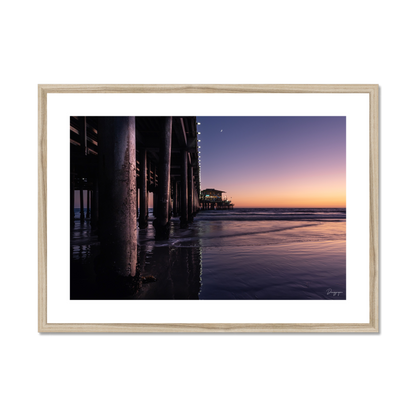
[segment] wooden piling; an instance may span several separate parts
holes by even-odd
[[[173,216],[176,217],[178,216],[178,182],[176,181],[174,181],[173,186]]]
[[[167,238],[169,231],[168,224],[169,226],[170,196],[170,181],[171,159],[172,135],[172,117],[164,117],[163,135],[160,137],[159,154],[159,163],[158,186],[158,200],[157,215],[154,224],[156,231],[156,238]]]
[[[148,190],[147,186],[148,182],[147,175],[148,171],[147,164],[147,150],[141,148],[139,158],[140,156],[140,208],[139,225],[140,229],[145,229],[148,225]]]
[[[84,200],[83,183],[83,178],[81,178],[80,185],[80,219],[81,223],[84,223],[85,219],[84,208]]]
[[[191,222],[193,221],[193,212],[194,214],[193,207],[193,187],[194,189],[193,180],[193,167],[189,165],[188,170],[188,221]]]
[[[188,223],[188,154],[187,150],[182,150],[181,171],[181,226],[186,226]]]
[[[101,260],[104,265],[103,270],[113,276],[135,276],[137,260],[136,197],[136,154],[135,117],[101,117],[99,121],[100,147],[99,152],[100,188],[99,192],[100,202],[100,224]]]
[[[157,190],[154,190],[153,195],[153,215],[156,219],[156,217],[158,210],[158,195]]]
[[[98,223],[99,209],[99,205],[98,200],[99,202],[98,189],[98,179],[94,179],[93,184],[92,196],[91,201],[91,226],[93,230],[97,229]]]
[[[74,205],[75,207],[74,201],[75,197],[74,192],[75,192],[74,187],[74,183],[72,178],[71,177],[70,184],[70,224],[72,228],[74,224],[75,212]]]
[[[90,191],[91,190],[87,189],[87,205],[86,209],[87,207],[86,218],[89,219],[90,219]]]

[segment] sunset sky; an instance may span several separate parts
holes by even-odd
[[[201,189],[212,188],[225,191],[224,195],[234,203],[236,208],[283,208],[304,208],[346,207],[346,117],[221,117],[197,117],[201,152]],[[75,207],[79,208],[79,192],[75,192]],[[153,207],[153,195],[149,195],[149,207]],[[86,205],[86,190],[84,196]]]
[[[346,207],[346,117],[197,117],[197,121],[201,123],[198,127],[201,150],[201,189],[212,188],[226,191],[227,198],[232,200],[236,208],[263,207]]]

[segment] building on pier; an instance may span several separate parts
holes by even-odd
[[[210,188],[206,189],[201,191],[200,196],[200,203],[201,209],[207,210],[208,209],[233,209],[234,205],[231,201],[225,198],[225,199],[221,196],[226,192]]]

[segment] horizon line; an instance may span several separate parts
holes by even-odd
[[[254,209],[258,208],[261,209],[346,209],[346,207],[246,207],[242,206],[244,207],[236,207],[236,209],[240,208],[249,209],[249,208]],[[73,207],[76,209],[80,209],[80,207]],[[84,211],[85,210],[88,208],[84,207]],[[149,207],[149,209],[152,208],[153,210],[153,207]]]

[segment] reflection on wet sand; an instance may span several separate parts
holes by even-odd
[[[172,241],[160,242],[155,241],[153,227],[138,231],[138,276],[130,282],[124,282],[124,286],[129,288],[122,291],[102,279],[102,272],[97,265],[100,263],[98,237],[91,229],[87,223],[77,222],[71,234],[71,267],[70,271],[71,287],[71,299],[156,299],[160,300],[177,299],[198,299],[201,285],[202,259],[201,249],[196,240],[193,245],[185,247],[175,246]],[[171,228],[172,236],[179,230],[179,223],[172,221]]]
[[[165,247],[154,247],[149,251],[144,247],[140,247],[140,260],[145,260],[143,269],[140,270],[140,274],[143,278],[142,292],[137,295],[137,299],[198,299],[200,287],[200,253],[198,247],[192,247],[188,248],[163,246]],[[153,277],[157,280],[153,282]],[[147,279],[150,282],[146,283]]]
[[[174,245],[175,239],[172,239],[156,243],[153,226],[146,229],[139,230],[138,237],[139,274],[143,282],[141,290],[135,298],[140,299],[158,299],[162,300],[173,299],[198,299],[201,284],[202,264],[202,260],[201,249],[197,243],[183,247]],[[178,221],[172,219],[170,229],[170,235],[175,236],[182,232]]]
[[[111,279],[100,258],[100,245],[97,235],[92,232],[87,222],[82,225],[77,220],[71,235],[71,299],[142,299],[159,300],[178,299],[223,300],[239,299],[250,300],[324,300],[346,300],[346,228],[345,213],[338,210],[310,210],[306,212],[292,209],[286,214],[280,209],[235,210],[231,212],[221,211],[217,213],[201,212],[187,228],[181,228],[179,218],[171,218],[168,240],[156,240],[153,225],[137,231],[137,262],[136,277],[119,277]],[[305,219],[308,214],[311,218]]]

